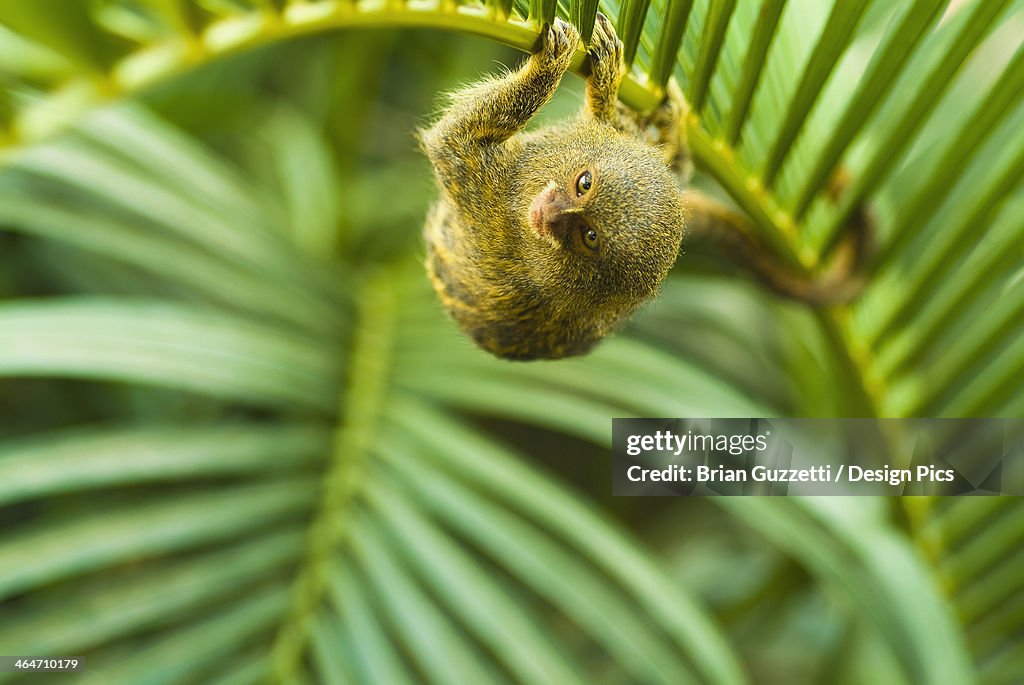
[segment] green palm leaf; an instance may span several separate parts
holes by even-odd
[[[103,682],[249,682],[271,680],[385,683],[745,682],[772,677],[751,658],[743,627],[783,585],[837,598],[841,611],[807,613],[824,626],[814,647],[818,681],[937,683],[1010,683],[1021,674],[1020,509],[993,499],[911,500],[890,508],[854,501],[727,501],[718,509],[686,508],[719,523],[742,522],[774,575],[719,549],[713,554],[718,584],[741,583],[735,605],[716,613],[714,595],[668,577],[664,563],[523,456],[553,443],[598,458],[609,445],[612,416],[1021,415],[1024,313],[1021,272],[1024,95],[1019,0],[881,2],[773,0],[408,2],[114,0],[70,3],[0,1],[0,224],[32,269],[11,262],[15,293],[34,291],[17,280],[38,269],[59,284],[53,297],[5,297],[0,310],[0,388],[40,387],[49,378],[58,399],[50,425],[34,416],[35,436],[0,423],[0,611],[0,652],[85,653],[91,678]],[[584,359],[535,366],[498,363],[473,350],[440,315],[411,253],[430,192],[427,172],[406,140],[400,153],[361,149],[362,132],[394,112],[357,105],[369,82],[350,75],[386,69],[390,43],[356,37],[355,28],[420,27],[470,33],[529,51],[542,22],[564,15],[589,36],[598,8],[614,18],[632,69],[619,95],[634,108],[650,110],[676,85],[691,104],[685,131],[698,169],[749,215],[765,245],[796,270],[815,274],[830,260],[852,215],[868,206],[876,218],[879,248],[863,298],[819,312],[779,303],[734,278],[692,269],[685,254],[661,297],[630,329]],[[228,106],[187,121],[218,143],[219,153],[148,110],[204,94]],[[276,61],[289,66],[275,107],[259,92]],[[256,139],[240,140],[217,127],[232,103]],[[101,410],[98,425],[80,426],[78,396]],[[340,29],[351,42],[337,51],[318,35]],[[535,437],[509,439],[510,425]]]

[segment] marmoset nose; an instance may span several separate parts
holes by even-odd
[[[535,197],[530,207],[530,223],[532,228],[543,236],[554,237],[561,232],[567,215],[573,213],[574,208],[571,201],[565,192],[552,182]]]

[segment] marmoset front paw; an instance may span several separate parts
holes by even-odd
[[[571,62],[580,41],[578,29],[560,18],[556,18],[552,24],[546,25],[542,35],[541,48],[536,56],[543,62],[548,62],[560,66],[562,71],[566,70]]]

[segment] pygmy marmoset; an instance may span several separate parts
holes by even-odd
[[[428,273],[441,300],[452,317],[477,344],[499,357],[522,360],[564,357],[586,353],[645,301],[653,297],[676,259],[685,226],[680,189],[661,152],[628,127],[617,107],[617,92],[623,73],[622,46],[608,20],[599,14],[589,51],[590,67],[583,113],[569,122],[526,133],[524,127],[553,94],[571,62],[580,39],[576,28],[559,19],[542,31],[540,47],[519,70],[456,93],[444,115],[420,137],[441,188],[441,197],[431,210],[425,229]]]

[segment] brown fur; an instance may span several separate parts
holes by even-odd
[[[676,258],[683,233],[683,212],[678,185],[659,149],[643,140],[638,125],[624,116],[615,99],[623,71],[622,48],[608,20],[599,15],[590,51],[591,69],[583,115],[569,122],[527,134],[521,131],[554,93],[580,40],[575,28],[559,19],[542,33],[541,48],[514,73],[478,84],[453,96],[451,105],[436,124],[421,134],[422,144],[433,165],[442,193],[426,222],[427,269],[438,296],[450,315],[477,344],[499,357],[522,360],[583,355],[656,293]],[[580,195],[578,182],[582,170],[591,171],[592,188]],[[588,248],[584,237],[597,234],[597,248]]]

